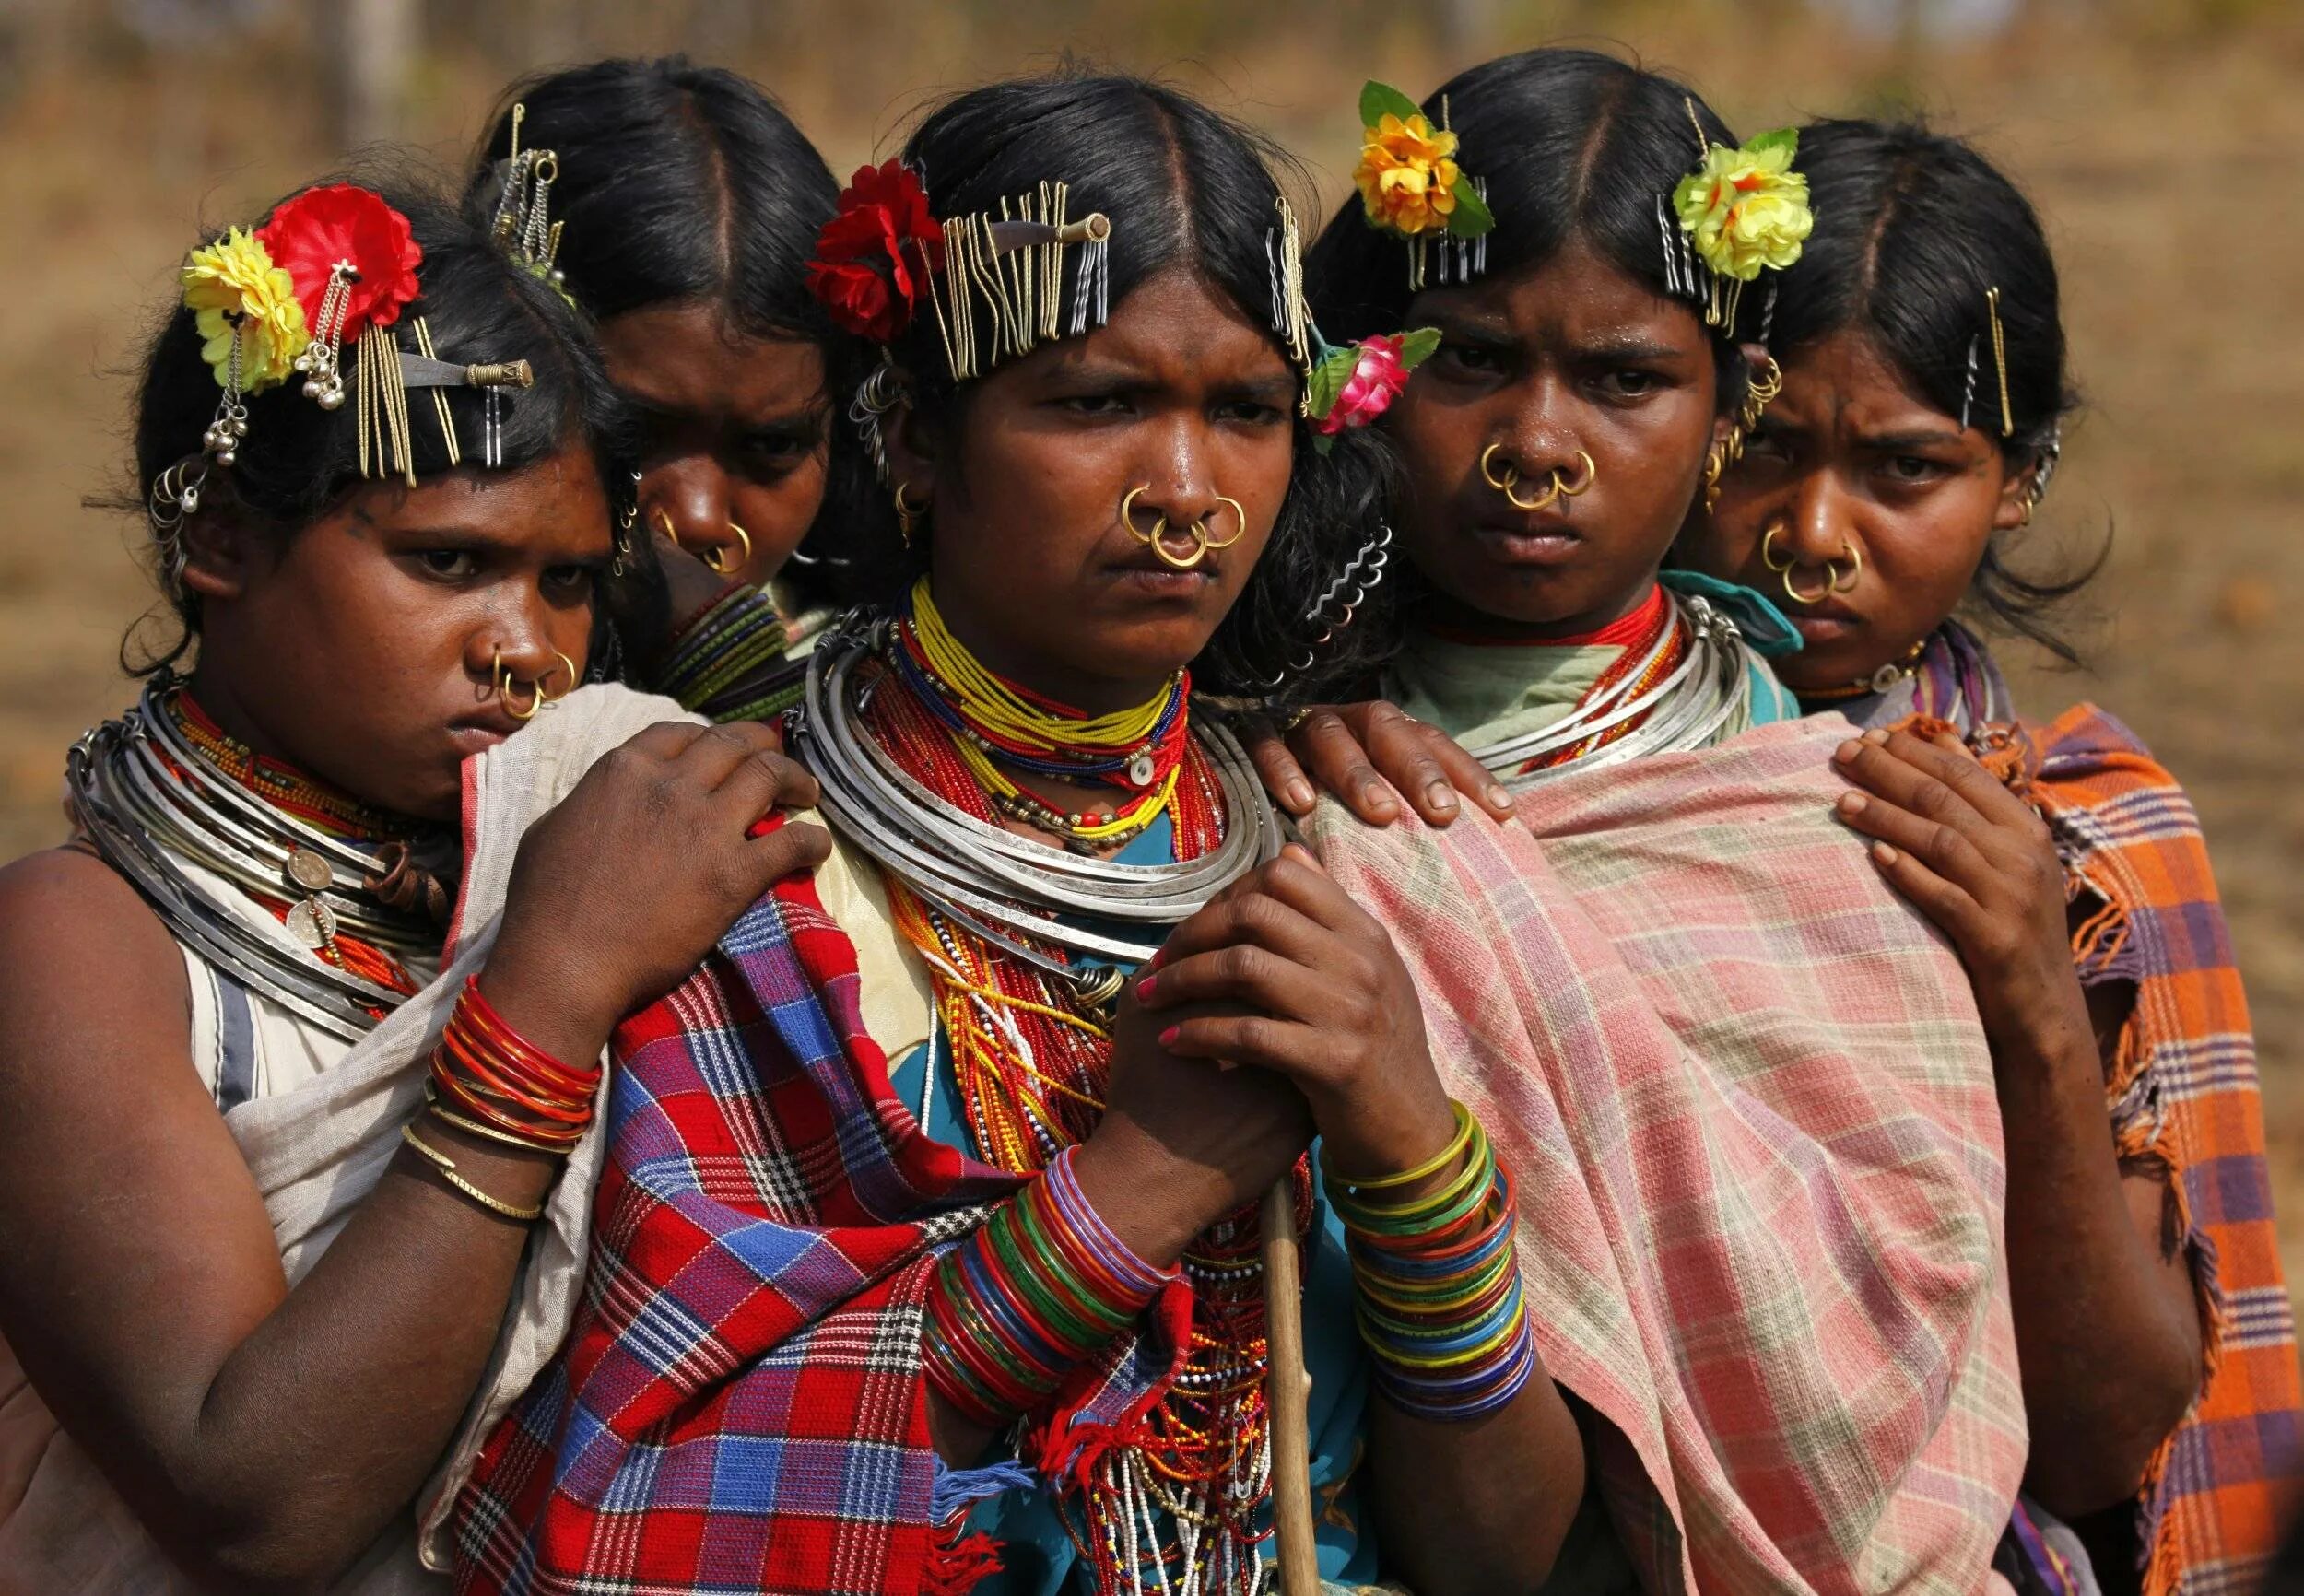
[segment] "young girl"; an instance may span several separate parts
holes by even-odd
[[[836,327],[807,287],[807,263],[839,190],[821,156],[769,95],[737,74],[672,58],[604,60],[529,79],[507,90],[467,182],[466,214],[479,226],[542,235],[553,281],[595,321],[612,383],[641,417],[639,498],[642,525],[724,580],[765,587],[781,574],[795,583],[783,596],[795,620],[828,603],[837,533],[857,508],[838,487],[860,488],[861,447],[838,413],[864,372],[861,342]]]
[[[1400,391],[1380,425],[1401,452],[1400,536],[1408,580],[1390,586],[1396,647],[1377,686],[1418,722],[1464,741],[1519,800],[1500,834],[1465,815],[1440,835],[1312,823],[1323,863],[1394,932],[1417,980],[1452,1091],[1480,1107],[1531,1189],[1522,1259],[1546,1365],[1573,1394],[1600,1467],[1574,1563],[1589,1584],[1718,1588],[1977,1590],[2005,1521],[2023,1453],[1998,1217],[1999,1132],[1976,1016],[1925,928],[1824,823],[1828,750],[1755,651],[1797,646],[1781,613],[1746,588],[1658,571],[1692,504],[1715,486],[1778,385],[1766,344],[1777,281],[1811,227],[1795,136],[1766,134],[1740,147],[1685,87],[1592,53],[1542,50],[1484,64],[1416,104],[1378,84],[1365,94],[1358,194],[1330,223],[1307,265],[1314,304],[1330,335],[1408,327],[1385,360],[1356,359],[1344,392]]]
[[[1381,696],[1466,745],[1510,785],[1581,759],[1708,745],[1792,712],[1792,701],[1752,651],[1797,642],[1769,605],[1716,585],[1676,597],[1659,586],[1657,572],[1699,481],[1715,476],[1774,381],[1742,347],[1728,299],[1739,288],[1754,323],[1768,285],[1720,275],[1691,252],[1667,207],[1714,162],[1754,170],[1790,194],[1798,181],[1740,151],[1711,114],[1680,87],[1585,52],[1539,51],[1475,67],[1443,88],[1420,133],[1371,99],[1357,200],[1330,223],[1306,265],[1322,326],[1350,338],[1403,325],[1438,333],[1437,348],[1412,376],[1370,373],[1405,387],[1385,423],[1407,470],[1399,530],[1410,569],[1388,592],[1402,631]],[[1477,205],[1494,220],[1479,233],[1450,232],[1450,215]],[[1805,213],[1785,205],[1781,250],[1794,250]]]
[[[625,1029],[591,1313],[489,1449],[461,1508],[468,1588],[527,1591],[590,1581],[809,1590],[1252,1590],[1260,1582],[1272,1470],[1256,1195],[1290,1171],[1307,1245],[1306,1324],[1321,1572],[1357,1584],[1387,1569],[1430,1593],[1539,1579],[1582,1492],[1576,1426],[1535,1358],[1513,1278],[1512,1200],[1475,1121],[1451,1109],[1422,1041],[1416,999],[1384,933],[1278,836],[1251,769],[1192,694],[1252,689],[1334,624],[1306,614],[1381,539],[1381,477],[1365,437],[1302,450],[1300,310],[1271,267],[1294,229],[1253,143],[1176,92],[1122,78],[1056,78],[972,91],[930,116],[896,165],[850,194],[825,242],[826,292],[850,302],[866,276],[903,299],[877,429],[908,541],[876,613],[817,649],[799,737],[844,843],[813,882],[781,886],[693,981]]]
[[[1710,518],[1693,522],[1687,554],[1704,569],[1779,591],[1808,645],[1781,668],[1809,710],[1835,709],[1871,731],[1841,754],[1857,789],[1838,801],[1846,823],[1872,839],[1881,870],[1960,947],[1989,1027],[2009,1153],[2008,1245],[2031,1446],[2027,1491],[2041,1509],[2081,1523],[2102,1587],[2165,1591],[2250,1583],[2272,1551],[2300,1477],[2297,1362],[2273,1231],[2249,1023],[2210,870],[2189,800],[2122,725],[2087,704],[2042,727],[2020,722],[1987,647],[1952,615],[1962,604],[2063,651],[2037,612],[2072,586],[2027,581],[2005,563],[2004,545],[2029,523],[2049,483],[2069,405],[2055,265],[2030,205],[1967,146],[1915,126],[1831,121],[1804,130],[1800,146],[1819,219],[1800,263],[1786,274],[1774,327],[1785,382]]]
[[[0,1589],[44,1592],[436,1588],[418,1564],[411,1509],[465,1414],[499,1409],[565,1322],[586,1193],[583,1137],[606,1028],[694,960],[765,881],[817,855],[808,829],[770,846],[745,832],[786,785],[811,793],[757,733],[659,726],[577,777],[659,712],[620,688],[585,688],[583,717],[556,722],[587,664],[596,591],[625,560],[623,428],[572,315],[547,288],[438,203],[339,183],[309,189],[191,252],[177,309],[150,347],[135,414],[135,464],[163,584],[186,633],[134,711],[88,733],[70,760],[75,839],[0,872],[0,1325],[7,1346]],[[560,813],[522,842],[525,822],[564,796]]]

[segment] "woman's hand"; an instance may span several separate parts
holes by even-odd
[[[780,878],[821,863],[829,852],[829,836],[819,827],[786,825],[756,839],[747,832],[771,808],[812,806],[819,791],[812,776],[780,753],[774,732],[757,722],[710,726],[667,722],[650,727],[602,758],[562,802],[523,837],[511,876],[502,927],[482,980],[490,998],[531,1040],[563,1058],[589,1058],[620,1018],[683,980],[747,907]]]
[[[2071,955],[2064,872],[2042,819],[1949,736],[1932,743],[1904,732],[1875,731],[1842,745],[1834,756],[1839,769],[1860,789],[1841,795],[1835,813],[1852,828],[1875,839],[1871,856],[1891,883],[1952,940],[1970,975],[1986,1028],[1992,1036],[2065,1044],[2092,1031]]]
[[[1134,993],[1165,1027],[1158,1042],[1178,1056],[1260,1067],[1291,1081],[1302,1092],[1334,1163],[1350,1174],[1371,1177],[1410,1169],[1436,1156],[1455,1132],[1452,1109],[1430,1062],[1415,988],[1387,933],[1329,877],[1307,850],[1292,844],[1276,859],[1244,876],[1175,931]]]
[[[1512,814],[1512,799],[1492,775],[1453,739],[1388,703],[1380,700],[1312,709],[1284,735],[1267,723],[1246,732],[1243,740],[1275,801],[1294,816],[1309,815],[1317,800],[1312,782],[1340,799],[1364,822],[1382,827],[1400,818],[1403,792],[1427,824],[1443,827],[1460,813],[1460,793],[1472,798],[1500,821]]]

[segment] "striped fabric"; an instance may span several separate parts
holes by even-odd
[[[2098,707],[2082,704],[2021,740],[2013,778],[2049,821],[2075,885],[2105,906],[2078,941],[2083,980],[2130,980],[2137,995],[2107,1084],[2122,1158],[2159,1163],[2173,1174],[2171,1196],[2201,1297],[2207,1373],[2202,1396],[2157,1459],[2140,1502],[2145,1596],[2217,1596],[2257,1590],[2285,1526],[2304,1498],[2304,1434],[2295,1330],[2274,1226],[2251,1030],[2232,948],[2196,815],[2182,790],[2127,728]]]
[[[1430,1041],[1451,1091],[1480,1114],[1520,1180],[1522,1269],[1547,1370],[1605,1419],[1599,1461],[1608,1509],[1646,1590],[1666,1592],[1971,1592],[2003,1588],[1988,1566],[2016,1495],[2027,1447],[2002,1244],[2004,1173],[1991,1063],[1966,978],[1947,945],[1889,889],[1829,808],[1843,786],[1828,761],[1848,723],[1824,717],[1764,727],[1708,752],[1663,755],[1542,786],[1521,798],[1520,825],[1499,827],[1469,814],[1445,831],[1363,828],[1328,809],[1313,824],[1327,868],[1392,928],[1423,993]]]

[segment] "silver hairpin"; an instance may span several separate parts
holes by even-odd
[[[1979,371],[1980,338],[1973,335],[1967,348],[1965,380],[1959,417],[1960,427],[1963,431],[1969,428]]]

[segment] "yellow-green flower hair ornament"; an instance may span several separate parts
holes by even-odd
[[[1796,263],[1814,225],[1805,176],[1793,168],[1798,147],[1798,130],[1786,127],[1756,135],[1736,148],[1704,139],[1699,168],[1680,181],[1670,198],[1670,214],[1678,222],[1676,241],[1661,195],[1657,204],[1670,290],[1703,304],[1707,323],[1724,328],[1734,325],[1743,286],[1757,279],[1764,267],[1781,271]]]
[[[1353,177],[1369,225],[1405,240],[1409,245],[1411,288],[1423,287],[1428,239],[1440,241],[1439,279],[1448,281],[1452,252],[1458,276],[1467,278],[1486,264],[1485,236],[1496,226],[1480,181],[1466,174],[1457,161],[1458,137],[1448,126],[1444,105],[1441,125],[1436,128],[1419,106],[1398,88],[1372,80],[1365,84],[1358,102],[1363,142]]]
[[[191,252],[180,274],[183,303],[194,312],[195,326],[203,340],[203,357],[213,369],[219,386],[255,394],[288,380],[310,339],[305,315],[289,272],[276,264],[261,239],[235,226],[219,241]]]

